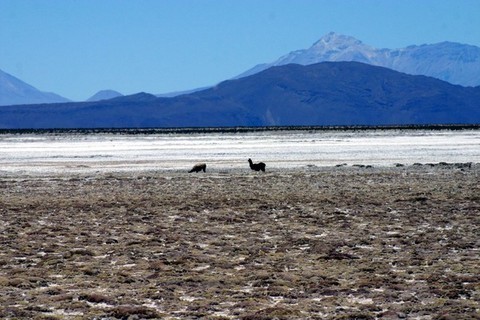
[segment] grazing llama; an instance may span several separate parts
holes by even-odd
[[[204,163],[197,163],[199,164],[195,164],[191,170],[190,169],[189,173],[194,172],[198,173],[199,172],[203,170],[203,172],[206,172],[206,164]]]

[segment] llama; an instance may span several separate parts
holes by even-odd
[[[257,163],[253,163],[251,159],[248,159],[249,164],[251,169],[255,171],[261,171],[265,172],[265,167],[266,167],[265,163],[261,162]]]
[[[206,164],[204,163],[197,163],[199,164],[195,164],[191,170],[190,169],[189,173],[194,172],[198,173],[199,172],[203,170],[203,172],[206,172]]]

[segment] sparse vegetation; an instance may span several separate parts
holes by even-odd
[[[0,176],[0,318],[13,319],[195,319],[394,319],[401,318],[436,319],[474,319],[479,315],[480,278],[478,274],[480,221],[479,183],[480,164],[465,166],[409,166],[389,168],[364,168],[354,167],[272,170],[264,174],[227,172],[196,175],[181,172],[101,173],[97,176]]]

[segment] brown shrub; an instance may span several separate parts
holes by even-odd
[[[139,316],[137,317],[148,319],[161,318],[162,314],[150,308],[142,306],[118,306],[111,310],[110,316],[122,319],[126,319],[132,316]]]
[[[279,307],[270,307],[258,311],[252,314],[241,317],[242,320],[258,320],[277,319],[279,320],[296,318],[300,316],[300,312],[295,310]]]
[[[81,294],[78,299],[80,300],[84,300],[93,303],[101,303],[114,304],[114,300],[111,298],[101,294],[95,293],[83,293],[85,294]]]

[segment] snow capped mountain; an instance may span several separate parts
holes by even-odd
[[[341,35],[334,33],[329,33],[313,44],[311,48],[304,50],[295,51],[278,59],[274,64],[279,65],[293,63],[304,65],[312,64],[324,61],[355,61],[368,63],[373,56],[375,51],[375,48],[365,45],[360,41],[352,37]]]
[[[258,65],[237,77],[238,78],[254,74],[273,66],[278,66],[291,63],[306,65],[327,61],[355,61],[388,68],[413,75],[424,75],[434,77],[455,84],[466,86],[480,86],[480,47],[450,42],[444,42],[436,44],[422,45],[418,46],[414,45],[399,49],[378,49],[363,43],[356,38],[331,32],[326,35],[313,44],[310,48],[291,52],[270,63]]]
[[[90,98],[85,101],[87,101],[91,102],[92,101],[97,101],[106,100],[123,96],[123,94],[113,90],[102,90],[100,91],[99,91],[91,97]]]
[[[384,66],[398,71],[416,75],[425,75],[434,77],[455,84],[466,86],[476,86],[480,85],[480,48],[475,46],[449,42],[442,42],[437,44],[414,46],[410,46],[404,49],[390,50],[384,50],[383,55],[379,54],[373,64]]]
[[[9,74],[0,70],[0,106],[5,105],[31,104],[48,103],[68,102],[69,100],[56,94],[47,92],[43,92]]]

